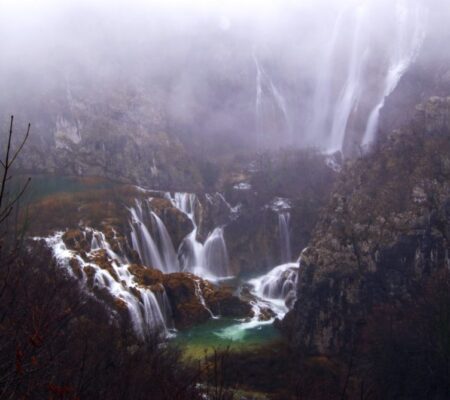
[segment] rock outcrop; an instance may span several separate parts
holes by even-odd
[[[401,302],[406,299],[414,298],[418,284],[423,283],[432,272],[444,268],[450,268],[449,252],[450,224],[450,98],[433,98],[417,108],[414,120],[410,125],[394,133],[381,143],[368,155],[351,163],[342,172],[329,204],[325,209],[308,248],[303,254],[301,261],[298,288],[298,299],[293,310],[287,315],[282,324],[285,331],[295,345],[310,352],[325,354],[337,354],[350,347],[376,304]]]

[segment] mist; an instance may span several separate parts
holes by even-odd
[[[3,1],[0,6],[0,102],[3,118],[12,113],[19,113],[36,125],[39,138],[51,141],[56,131],[55,124],[58,119],[77,120],[77,107],[104,110],[104,104],[113,109],[117,118],[135,118],[129,115],[143,107],[142,113],[154,115],[144,124],[148,131],[173,133],[185,141],[197,140],[207,147],[240,146],[253,150],[287,146],[316,147],[327,153],[370,145],[376,137],[385,99],[394,91],[406,74],[418,65],[433,66],[449,58],[449,50],[438,45],[449,36],[446,26],[450,13],[450,5],[444,1],[333,0],[275,1],[50,1]],[[90,136],[91,132],[80,128],[80,137]]]

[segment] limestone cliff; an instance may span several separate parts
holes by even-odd
[[[414,298],[416,285],[424,282],[431,273],[442,268],[450,268],[449,252],[450,218],[450,98],[439,98],[435,97],[417,107],[414,119],[410,124],[381,141],[371,153],[348,164],[340,176],[329,204],[324,211],[309,246],[302,255],[298,285],[298,298],[293,311],[283,320],[283,327],[295,345],[308,351],[326,354],[336,354],[346,349],[357,336],[359,330],[365,323],[374,305],[385,303],[395,303]]]

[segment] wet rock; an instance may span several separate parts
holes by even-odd
[[[212,317],[212,314],[223,316],[241,318],[252,316],[252,308],[249,303],[241,299],[233,294],[232,289],[217,287],[209,282],[189,273],[180,273],[167,274],[163,276],[163,284],[170,302],[176,327],[179,329],[184,329],[199,323],[205,322]]]
[[[177,329],[184,329],[197,324],[207,321],[211,316],[202,303],[196,286],[196,280],[198,283],[200,279],[189,273],[174,273],[163,276],[163,283],[171,305],[174,321]]]
[[[105,270],[111,275],[114,280],[118,281],[119,279],[112,265],[112,261],[111,260],[108,256],[106,250],[102,249],[101,249],[94,251],[89,258],[89,261],[94,263],[100,268]]]
[[[251,305],[237,296],[233,294],[233,291],[227,288],[222,288],[220,287],[205,295],[205,299],[208,306],[215,315],[219,315],[225,317],[229,317],[244,318],[253,316],[253,311]]]
[[[80,229],[70,229],[65,232],[63,236],[63,240],[66,246],[70,249],[75,251],[79,251],[90,252],[90,244],[87,239],[85,233]]]
[[[146,286],[151,286],[155,285],[162,284],[163,280],[163,274],[161,271],[151,268],[138,264],[133,264],[128,267],[129,272],[133,274],[135,280],[139,285]]]

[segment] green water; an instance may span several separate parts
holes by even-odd
[[[21,200],[24,203],[31,203],[39,200],[47,196],[50,196],[59,193],[75,193],[89,190],[110,189],[117,185],[116,183],[103,179],[94,179],[90,180],[73,177],[60,176],[42,175],[32,175],[31,180]],[[28,177],[20,176],[15,179],[16,190],[24,185]]]
[[[278,332],[274,327],[272,323],[243,322],[238,320],[225,318],[210,320],[203,324],[198,325],[185,332],[178,332],[172,342],[181,347],[187,357],[196,358],[203,358],[206,350],[210,355],[215,349],[223,350],[229,347],[231,351],[237,351],[248,350],[259,347],[272,341],[277,340],[280,336]]]

